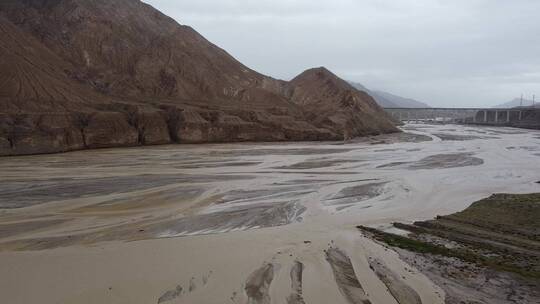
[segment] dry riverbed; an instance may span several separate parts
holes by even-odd
[[[517,294],[497,293],[492,303],[535,299],[525,283],[476,270],[474,282],[465,286],[459,277],[447,280],[440,272],[457,272],[463,267],[450,261],[446,269],[429,258],[399,249],[395,250],[358,232],[356,225],[367,226],[390,232],[399,231],[391,223],[427,222],[437,216],[451,214],[467,208],[471,203],[494,193],[531,193],[539,190],[538,131],[457,126],[405,125],[406,133],[367,138],[344,143],[326,142],[313,143],[182,145],[85,151],[53,155],[0,158],[0,299],[7,303],[310,303],[454,303],[456,289],[475,295],[476,281],[492,278],[484,287],[511,286]],[[525,247],[525,253],[537,252],[537,247]]]

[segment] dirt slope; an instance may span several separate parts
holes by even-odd
[[[44,111],[53,112],[88,108],[88,104],[103,102],[107,99],[86,87],[77,83],[66,75],[64,71],[73,68],[46,48],[33,37],[24,33],[5,18],[0,17],[0,65],[0,108],[5,112],[29,112]]]

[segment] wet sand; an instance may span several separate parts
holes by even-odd
[[[487,136],[466,135],[451,134],[447,133],[433,133],[434,136],[436,136],[444,141],[462,141],[466,140],[483,139],[496,139],[499,137]],[[447,131],[451,131],[455,132],[457,130],[453,129],[445,130]]]
[[[290,271],[291,287],[291,294],[287,298],[287,304],[305,304],[302,293],[302,278],[303,274],[304,266],[301,262],[295,261],[293,266]]]
[[[438,154],[429,156],[414,162],[394,162],[378,166],[378,168],[398,167],[399,166],[407,168],[412,170],[419,169],[427,169],[450,168],[473,166],[477,166],[482,165],[484,161],[480,158],[474,157],[474,153],[452,153],[450,154]]]
[[[536,149],[506,149],[510,147],[538,147],[539,131],[453,126],[407,125],[407,131],[415,135],[337,143],[234,144],[167,146],[74,152],[68,154],[0,158],[0,293],[2,300],[11,303],[352,303],[365,300],[374,303],[443,303],[445,295],[434,279],[426,277],[396,253],[360,235],[355,226],[387,227],[394,221],[409,222],[428,219],[462,210],[474,201],[496,192],[524,193],[537,191],[540,168]],[[435,133],[460,135],[483,134],[467,140],[441,140]]]
[[[358,280],[354,268],[350,259],[345,253],[338,248],[329,248],[326,252],[327,261],[331,265],[338,288],[346,300],[351,304],[359,303],[364,304],[370,304],[371,302],[368,298],[366,292]]]
[[[377,259],[370,259],[370,268],[374,271],[377,276],[387,287],[389,291],[395,299],[399,304],[418,304],[422,303],[420,297],[416,291],[408,285],[406,281],[401,277],[398,276],[395,272],[390,269],[381,261]]]

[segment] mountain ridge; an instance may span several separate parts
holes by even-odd
[[[356,88],[365,91],[373,97],[381,107],[386,108],[431,108],[428,104],[418,101],[414,99],[402,97],[397,95],[382,91],[378,90],[371,90],[367,88],[361,84],[356,82],[349,82]]]

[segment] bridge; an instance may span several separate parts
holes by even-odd
[[[436,122],[459,123],[486,125],[500,125],[526,127],[540,128],[540,108],[523,107],[517,108],[383,108],[395,119],[401,121],[431,121]]]

